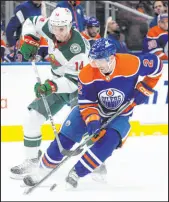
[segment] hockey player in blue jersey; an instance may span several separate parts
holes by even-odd
[[[16,44],[20,37],[22,25],[27,18],[33,16],[38,16],[42,14],[41,11],[41,2],[43,1],[34,1],[31,0],[24,2],[20,4],[16,7],[14,11],[14,15],[10,20],[7,26],[6,31],[6,36],[8,44],[8,46],[11,50],[12,51],[16,51]]]
[[[143,40],[143,53],[151,53],[155,54],[162,60],[168,60],[168,14],[166,13],[167,14],[162,14],[158,16],[158,25],[151,28],[149,30],[147,34]]]
[[[134,106],[143,104],[154,91],[153,89],[162,75],[162,64],[160,60],[156,55],[150,54],[146,54],[138,57],[130,54],[116,54],[116,49],[114,44],[110,40],[103,38],[96,40],[89,53],[90,63],[81,70],[79,75],[78,106],[74,107],[63,124],[58,136],[59,136],[62,146],[67,150],[71,149],[74,144],[81,141],[83,135],[87,132],[89,135],[96,134],[93,146],[87,149],[80,159],[73,167],[66,178],[66,182],[76,188],[78,184],[78,180],[93,172],[97,167],[101,166],[104,161],[111,156],[114,150],[122,145],[128,136],[130,129],[129,119],[133,112]],[[62,161],[63,156],[59,150],[56,139],[50,144],[40,161],[39,170],[34,174],[25,176],[24,181],[26,185],[31,186],[35,185],[40,180],[52,169],[56,167]],[[134,102],[120,115],[110,122],[105,129],[101,130],[101,125],[129,100],[134,98]],[[143,76],[143,80],[138,81],[139,76]]]

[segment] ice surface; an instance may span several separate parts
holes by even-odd
[[[146,136],[142,137],[129,137],[123,147],[123,148],[116,150],[110,158],[106,162],[108,172],[107,177],[107,183],[100,183],[93,181],[90,175],[80,179],[78,188],[73,190],[66,190],[66,186],[64,180],[67,174],[79,157],[74,157],[61,168],[48,180],[43,183],[41,187],[36,188],[33,192],[28,195],[23,194],[25,187],[20,187],[24,183],[19,180],[14,180],[9,177],[10,175],[9,171],[12,166],[20,164],[23,159],[23,154],[22,150],[23,146],[23,142],[11,143],[1,143],[1,200],[4,201],[57,201],[61,200],[66,201],[78,201],[83,200],[87,201],[91,200],[102,201],[108,200],[113,201],[143,201],[147,200],[160,201],[167,201],[168,199],[168,136]],[[56,182],[58,186],[51,193],[49,185],[51,185]],[[50,142],[48,141],[43,141],[42,146],[43,149],[47,148]]]

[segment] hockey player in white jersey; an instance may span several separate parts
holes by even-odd
[[[25,59],[30,60],[35,56],[38,49],[40,36],[43,36],[48,42],[49,47],[48,52],[51,59],[51,71],[53,75],[52,78],[47,79],[44,84],[36,83],[34,89],[37,98],[28,106],[29,114],[25,119],[23,125],[24,141],[25,159],[23,163],[17,166],[11,168],[12,178],[17,179],[22,179],[24,175],[30,173],[35,166],[36,168],[38,161],[38,153],[41,142],[41,126],[48,118],[48,116],[41,96],[41,92],[45,95],[51,111],[52,115],[54,115],[66,104],[72,107],[77,103],[77,88],[78,90],[77,82],[80,69],[88,63],[88,57],[90,45],[86,39],[84,39],[78,31],[72,27],[72,16],[70,10],[66,8],[61,8],[59,7],[54,10],[49,18],[45,18],[42,16],[37,16],[28,18],[23,25],[22,31],[22,35],[24,38],[24,42],[21,48],[21,51]]]

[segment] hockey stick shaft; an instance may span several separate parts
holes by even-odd
[[[64,149],[59,139],[59,138],[54,122],[53,117],[51,113],[51,111],[45,96],[44,94],[41,94],[42,98],[47,114],[52,126],[53,131],[55,135],[56,139],[60,152],[64,155],[70,156],[72,153],[71,151],[67,150]],[[37,67],[35,63],[35,59],[32,60],[32,64],[36,77],[37,81],[41,84],[42,84],[39,74]]]
[[[112,19],[112,17],[108,17],[107,21],[106,19],[106,24],[104,34],[104,38],[108,37],[107,36],[108,24]]]
[[[67,162],[67,160],[73,156],[74,156],[74,155],[77,151],[81,150],[83,146],[87,144],[88,140],[89,142],[90,140],[95,134],[93,134],[90,136],[82,143],[73,151],[72,150],[72,154],[71,156],[67,156],[62,162],[58,164],[56,168],[55,168],[51,171],[43,178],[35,185],[27,190],[26,192],[25,190],[25,194],[29,194],[30,193],[43,182],[55,172],[66,162]],[[110,118],[102,125],[101,129],[105,128],[108,124],[123,112],[134,100],[133,99],[131,100],[124,105]],[[53,184],[50,189],[56,185],[54,184]]]

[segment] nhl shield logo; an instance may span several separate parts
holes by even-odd
[[[70,46],[70,50],[73,54],[77,54],[81,52],[81,48],[79,44],[75,43]]]
[[[102,105],[106,108],[111,110],[115,110],[123,103],[125,95],[124,94],[122,91],[112,88],[108,89],[106,89],[101,91],[99,94],[99,99]]]

